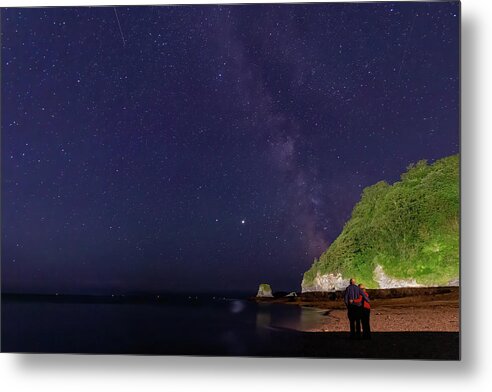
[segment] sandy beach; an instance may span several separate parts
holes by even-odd
[[[371,311],[371,330],[374,332],[410,332],[425,331],[448,332],[459,332],[459,310],[458,306],[435,306],[417,307],[411,306],[405,307],[388,305],[376,308]],[[314,332],[340,332],[348,330],[348,325],[346,311],[338,309],[325,311],[327,318],[319,327],[312,330]]]
[[[379,332],[459,332],[459,287],[442,289],[438,288],[379,290],[370,290],[371,304],[371,331]],[[260,299],[260,301],[278,302],[283,303],[317,308],[323,311],[323,317],[319,326],[309,330],[309,332],[347,332],[349,328],[346,309],[340,292],[330,298],[325,296],[320,297],[315,294],[302,295],[298,297],[288,299],[284,298]]]
[[[279,303],[315,308],[321,315],[318,325],[302,331],[291,331],[303,337],[303,345],[298,351],[300,356],[325,356],[335,358],[353,358],[455,360],[459,359],[460,336],[459,331],[459,287],[447,287],[445,288],[404,288],[381,290],[368,290],[371,301],[371,320],[372,340],[349,340],[349,327],[346,308],[343,301],[343,292],[327,293],[304,293],[296,297],[256,298],[256,302]]]

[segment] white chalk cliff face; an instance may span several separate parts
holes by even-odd
[[[435,286],[424,285],[417,283],[415,279],[400,279],[392,278],[386,275],[383,270],[382,266],[377,265],[374,271],[374,279],[378,284],[380,288],[389,288],[412,287],[437,287]],[[459,286],[459,276],[446,284],[446,286]]]
[[[303,293],[308,292],[330,292],[343,290],[349,285],[349,278],[345,278],[339,273],[335,275],[331,273],[322,275],[318,272],[313,282],[307,283],[303,280],[301,285]],[[417,283],[415,279],[399,279],[388,276],[384,271],[382,266],[377,265],[373,272],[374,280],[378,283],[378,287],[382,289],[412,287],[424,287],[424,285]],[[448,282],[447,286],[459,286],[459,277]]]
[[[308,292],[312,292],[327,291],[329,292],[342,290],[346,288],[349,283],[349,279],[344,279],[340,273],[336,274],[326,274],[322,275],[318,272],[316,276],[313,281],[308,284],[303,280],[301,285],[303,293]]]
[[[272,290],[269,284],[260,284],[259,287],[258,292],[256,296],[259,297],[273,297]]]
[[[379,287],[383,289],[390,288],[413,287],[423,287],[423,285],[417,283],[415,279],[400,279],[392,278],[386,275],[383,270],[382,266],[377,265],[375,269],[373,274],[374,280],[378,283]]]

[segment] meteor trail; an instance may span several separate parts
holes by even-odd
[[[120,32],[123,44],[124,47],[126,44],[122,29],[119,18],[117,12],[116,7],[113,7],[116,18]]]

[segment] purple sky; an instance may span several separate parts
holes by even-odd
[[[459,152],[459,2],[149,7],[65,8],[1,9],[2,47],[2,291],[35,292],[225,291],[234,290],[255,291],[259,283],[270,282],[275,290],[299,290],[302,274],[339,234],[363,188],[383,179],[393,183],[410,163],[423,159],[433,160]]]

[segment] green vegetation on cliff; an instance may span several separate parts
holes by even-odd
[[[426,285],[444,285],[459,275],[459,211],[460,207],[459,184],[459,155],[454,155],[439,160],[429,166],[425,160],[409,166],[407,172],[401,175],[401,180],[391,185],[383,181],[364,189],[361,199],[353,209],[351,218],[345,225],[340,235],[304,275],[304,284],[310,284],[317,274],[340,273],[346,278],[353,277],[371,287],[379,287],[372,276],[376,265],[381,265],[388,276],[400,279],[415,279],[418,283]]]

